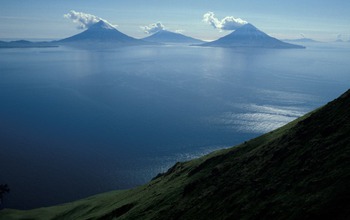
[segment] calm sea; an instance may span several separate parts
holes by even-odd
[[[350,87],[350,44],[314,44],[303,50],[246,50],[177,46],[129,47],[106,50],[89,50],[66,48],[0,49],[0,182],[9,184],[11,192],[5,196],[5,207],[25,209],[51,205],[70,201],[105,191],[130,188],[147,182],[159,172],[164,172],[177,161],[185,161],[212,151],[234,145],[274,129],[334,99]]]

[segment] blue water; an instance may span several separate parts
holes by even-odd
[[[166,171],[174,162],[188,160],[215,150],[231,146],[276,128],[335,98],[348,89],[350,84],[350,47],[346,45],[311,45],[305,50],[239,50],[235,49],[165,46],[128,47],[108,50],[89,50],[66,48],[0,49],[0,183],[8,183],[12,192],[5,196],[5,207],[25,209],[62,203],[109,190],[130,188],[147,182],[158,173]]]

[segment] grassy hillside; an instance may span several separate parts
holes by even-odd
[[[74,202],[57,206],[26,211],[12,210],[4,210],[0,212],[0,219],[136,219],[350,219],[350,90],[339,98],[323,107],[281,128],[232,148],[215,152],[204,157],[187,162],[176,164],[164,174],[159,175],[146,185],[131,190],[110,192]]]

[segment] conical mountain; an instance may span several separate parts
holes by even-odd
[[[166,43],[175,44],[199,44],[204,42],[200,40],[190,37],[184,35],[179,33],[175,33],[170,31],[165,30],[161,30],[148,37],[141,39],[148,42],[161,43],[168,44]]]
[[[73,36],[58,41],[56,42],[63,43],[104,43],[125,44],[127,45],[132,44],[142,44],[146,43],[138,39],[133,38],[119,31],[114,27],[106,22],[102,20],[99,21],[91,26],[86,30],[83,32]]]
[[[261,31],[251,24],[249,23],[239,28],[230,34],[223,37],[217,40],[203,44],[201,46],[224,47],[237,47],[258,48],[305,48],[299,45],[291,44],[284,42],[272,37]]]

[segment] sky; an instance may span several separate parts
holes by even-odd
[[[152,33],[147,27],[151,28],[156,24],[166,30],[180,32],[186,35],[204,40],[214,40],[233,31],[222,28],[216,28],[208,22],[203,21],[203,15],[212,11],[219,22],[228,17],[242,20],[250,23],[271,36],[281,39],[294,39],[303,37],[324,41],[333,41],[340,39],[345,41],[350,40],[350,1],[346,0],[265,0],[238,1],[232,0],[145,0],[39,0],[0,0],[0,39],[60,39],[68,37],[83,31],[78,25],[64,15],[72,11],[87,13],[103,19],[116,26],[119,31],[136,38],[143,38]]]

